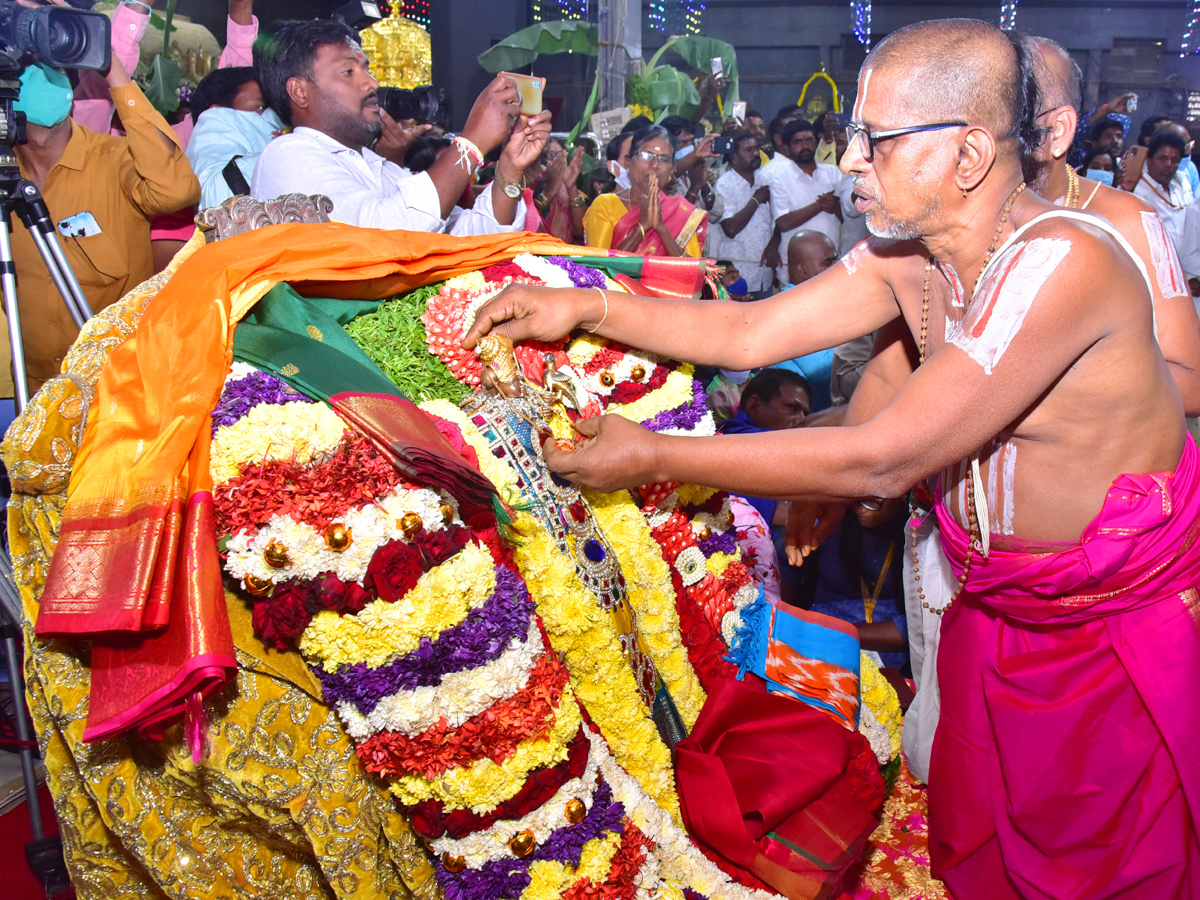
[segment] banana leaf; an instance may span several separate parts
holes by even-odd
[[[578,136],[587,125],[594,111],[600,89],[601,75],[600,67],[597,63],[593,87],[584,109],[581,119],[569,134],[567,141],[568,149],[572,148]]]
[[[538,23],[514,33],[477,56],[477,61],[487,72],[515,71],[529,65],[540,56],[569,52],[597,56],[599,43],[597,25],[579,20],[565,20]]]
[[[181,65],[179,60],[167,58],[160,54],[155,56],[143,86],[143,91],[148,99],[159,113],[166,116],[179,108],[178,90],[181,82]]]
[[[724,71],[729,84],[724,101],[728,103],[738,100],[739,82],[736,51],[731,44],[721,40],[699,35],[689,35],[676,38],[670,42],[670,49],[683,58],[689,65],[706,73],[711,73],[711,60],[717,57],[721,58]]]
[[[651,73],[648,81],[650,97],[649,107],[660,112],[659,118],[671,115],[685,115],[684,111],[689,109],[694,110],[700,102],[700,96],[690,78],[673,66],[656,66]]]

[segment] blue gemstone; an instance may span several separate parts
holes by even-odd
[[[584,547],[584,554],[589,561],[593,563],[601,563],[605,558],[605,551],[603,546],[598,540],[592,539],[585,542]]]

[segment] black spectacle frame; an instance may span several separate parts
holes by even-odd
[[[853,143],[856,139],[860,140],[860,148],[866,161],[871,162],[873,158],[875,143],[910,134],[944,129],[954,127],[964,127],[969,124],[964,121],[951,121],[872,132],[860,126],[851,123],[846,128],[846,132],[848,145]]]

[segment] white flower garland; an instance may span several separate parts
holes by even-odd
[[[513,637],[505,651],[497,658],[479,667],[445,675],[441,683],[398,692],[380,699],[370,714],[360,713],[351,701],[338,701],[337,708],[348,732],[355,738],[361,740],[377,732],[392,731],[412,736],[423,733],[443,719],[449,727],[457,728],[496,703],[509,698],[527,686],[531,672],[546,650],[536,621],[531,620],[525,639]]]
[[[214,485],[221,485],[240,474],[244,464],[293,459],[302,463],[332,452],[342,443],[347,425],[328,405],[308,402],[293,401],[281,404],[260,404],[250,409],[245,416],[232,424],[218,429],[212,440],[210,451],[210,469]]]
[[[420,516],[424,530],[430,533],[448,528],[441,513],[441,503],[449,504],[455,511],[451,524],[459,523],[457,505],[449,495],[426,489],[414,489],[397,486],[374,502],[349,509],[339,520],[350,532],[352,541],[344,551],[334,551],[327,545],[323,531],[285,515],[274,515],[258,532],[242,529],[228,541],[225,568],[234,578],[243,578],[248,575],[277,583],[291,579],[312,580],[326,572],[334,572],[342,582],[362,582],[372,558],[378,548],[391,541],[409,542],[399,524],[404,514],[415,513]],[[263,553],[272,542],[277,542],[287,549],[289,564],[279,568],[270,567]]]
[[[566,804],[573,799],[581,800],[589,812],[592,808],[599,762],[596,754],[590,753],[584,773],[577,777],[566,781],[550,799],[539,807],[517,820],[499,820],[486,829],[472,833],[461,839],[441,838],[432,841],[433,853],[462,857],[469,868],[478,868],[490,861],[514,856],[508,845],[509,839],[526,829],[532,830],[537,844],[543,844],[552,833],[571,824],[566,817]]]
[[[614,760],[601,737],[585,729],[594,753],[598,755],[600,771],[613,790],[613,797],[623,804],[628,818],[657,845],[656,854],[660,858],[663,877],[692,888],[711,900],[780,900],[779,895],[741,885],[733,881],[699,851],[685,832],[673,822],[668,812],[657,805]]]

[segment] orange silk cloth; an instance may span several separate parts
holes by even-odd
[[[232,674],[234,661],[211,516],[210,419],[230,364],[235,325],[272,286],[285,281],[308,295],[351,299],[378,299],[501,262],[523,252],[575,255],[588,252],[546,237],[522,233],[463,238],[439,234],[386,231],[330,223],[273,225],[210,245],[191,255],[150,303],[135,333],[112,352],[99,380],[84,438],[73,468],[59,542],[50,567],[36,625],[38,636],[88,636],[96,642],[87,740],[135,727],[152,738],[191,704],[219,689]]]

